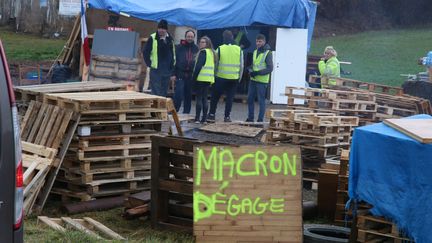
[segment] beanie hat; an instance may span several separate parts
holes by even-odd
[[[157,28],[168,30],[168,24],[166,20],[163,19],[159,21]]]

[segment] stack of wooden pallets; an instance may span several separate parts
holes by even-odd
[[[130,91],[115,91],[113,92],[93,92],[49,94],[44,96],[44,102],[59,107],[69,108],[81,115],[81,119],[65,160],[57,179],[56,185],[52,192],[61,195],[63,199],[77,198],[84,201],[107,196],[122,195],[148,189],[150,188],[150,167],[151,143],[150,136],[161,133],[162,122],[167,121],[167,98]]]
[[[405,117],[417,114],[432,114],[432,110],[430,102],[426,99],[409,95],[403,94],[403,91],[401,87],[394,87],[375,83],[371,83],[345,78],[336,78],[336,85],[329,86],[329,89],[334,90],[341,90],[353,92],[357,92],[372,93],[376,95],[377,112],[376,115],[376,123],[385,120],[383,119]],[[310,76],[309,83],[316,83],[318,76]]]
[[[332,113],[316,113],[311,110],[299,110],[287,109],[285,110],[269,110],[266,115],[270,120],[269,127],[266,133],[266,142],[270,144],[285,143],[300,145],[302,150],[303,172],[306,173],[304,177],[314,180],[321,165],[326,162],[326,159],[338,159],[342,148],[347,148],[350,146],[352,129],[358,125],[359,118],[351,116],[339,116]],[[306,175],[309,171],[311,175]]]
[[[304,104],[303,107],[321,112],[333,112],[341,116],[356,116],[360,118],[360,123],[363,124],[374,121],[376,116],[377,107],[375,94],[362,92],[338,90],[292,87],[286,87],[285,93],[288,97],[288,107],[297,107],[295,104],[298,99]]]

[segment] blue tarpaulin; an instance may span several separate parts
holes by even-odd
[[[117,13],[124,13],[141,19],[148,20],[157,21],[161,19],[165,19],[171,24],[182,26],[190,26],[200,30],[207,29],[213,29],[240,26],[249,26],[255,24],[263,24],[281,27],[308,29],[309,17],[312,15],[311,21],[314,21],[314,15],[316,8],[316,4],[306,0],[218,0],[120,0],[89,0],[89,7],[92,8],[102,9]]]
[[[404,134],[384,124],[380,123],[355,129],[350,154],[349,195],[351,199],[364,201],[373,205],[372,214],[385,217],[395,223],[418,243],[432,243],[432,234],[430,230],[432,226],[432,144],[423,144]],[[406,119],[432,119],[430,115],[416,115]]]

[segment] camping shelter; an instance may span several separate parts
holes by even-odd
[[[154,21],[165,19],[171,24],[178,26],[189,26],[201,30],[207,30],[233,27],[254,26],[263,26],[274,29],[273,34],[275,52],[274,57],[274,71],[272,76],[270,100],[274,103],[287,103],[285,96],[281,94],[286,86],[305,86],[305,81],[308,43],[311,39],[314,24],[316,9],[316,3],[306,0],[276,0],[272,1],[260,0],[244,0],[240,1],[232,0],[181,0],[162,0],[158,1],[128,0],[123,1],[109,0],[88,0],[89,8],[102,9],[125,16],[129,16],[145,20]]]

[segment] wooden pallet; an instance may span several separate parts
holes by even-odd
[[[51,218],[44,216],[38,216],[38,223],[43,223],[51,228],[55,230],[63,233],[67,232],[67,228],[71,228],[86,234],[99,240],[103,240],[108,239],[125,241],[126,239],[99,222],[93,219],[88,217],[84,217],[83,219],[74,219],[67,217],[55,218]],[[104,238],[99,235],[100,234],[95,233],[96,230],[106,237]]]
[[[357,241],[360,242],[383,241],[387,241],[390,240],[394,242],[414,242],[402,234],[401,234],[398,228],[394,223],[390,222],[385,219],[381,217],[377,217],[369,215],[358,215],[357,223],[358,233]]]
[[[48,84],[38,85],[24,86],[20,86],[14,87],[14,91],[17,102],[29,103],[33,100],[38,101],[43,101],[43,95],[51,93],[61,93],[84,92],[92,92],[111,91],[126,90],[126,85],[124,84],[103,82],[97,81],[93,81],[91,82],[74,82],[70,83]]]
[[[32,101],[21,124],[21,139],[24,141],[56,149],[59,147],[67,128],[73,116],[73,111],[38,102]]]
[[[325,148],[330,147],[334,147],[342,145],[349,145],[350,141],[351,141],[351,137],[350,133],[342,134],[327,134],[319,136],[319,135],[300,134],[298,133],[287,132],[279,130],[268,129],[266,134],[266,138],[268,143],[281,142],[289,142],[296,145],[302,145],[322,147]]]
[[[285,95],[295,98],[302,99],[307,98],[313,100],[335,100],[333,101],[339,100],[344,101],[348,100],[353,101],[370,101],[374,102],[376,98],[375,94],[367,92],[353,91],[337,90],[327,89],[309,88],[297,87],[293,87],[287,86],[285,90]]]
[[[366,82],[352,79],[344,78],[332,78],[332,80],[336,80],[336,85],[331,85],[329,86],[330,88],[339,87],[356,88],[354,89],[365,90],[370,91],[376,93],[381,93],[393,95],[402,95],[403,93],[403,89],[399,87],[396,87],[374,83]],[[317,79],[321,77],[315,75],[311,75],[310,77],[309,75],[309,83],[314,83],[316,84]],[[322,79],[322,82],[326,83],[326,79]]]
[[[25,184],[27,187],[25,190],[25,211],[26,215],[31,214],[36,203],[35,211],[39,211],[43,208],[59,168],[61,165],[66,152],[79,119],[73,111],[56,107],[38,102],[32,100],[21,125],[21,138],[23,146],[23,165],[25,169]]]
[[[150,176],[146,177],[130,179],[118,179],[92,182],[92,185],[83,185],[79,182],[75,183],[65,179],[59,176],[51,192],[54,194],[60,195],[65,202],[71,199],[78,199],[82,201],[86,201],[101,198],[118,195],[131,195],[129,194],[151,189],[150,188]]]
[[[253,138],[257,136],[263,129],[261,128],[252,127],[248,126],[244,126],[236,124],[218,123],[214,123],[216,124],[210,124],[199,128],[202,130],[208,132],[225,134],[234,135]]]
[[[151,207],[152,211],[151,215],[152,227],[158,228],[175,229],[191,232],[193,231],[193,212],[192,208],[193,198],[193,186],[192,182],[193,174],[193,146],[204,143],[194,139],[189,139],[177,137],[166,137],[154,136],[152,139],[152,172]]]
[[[25,215],[30,215],[32,212],[32,208],[35,201],[45,182],[45,179],[52,165],[57,154],[57,150],[39,145],[30,143],[23,141],[22,144],[22,159],[24,172],[23,176],[24,188],[24,211]]]

